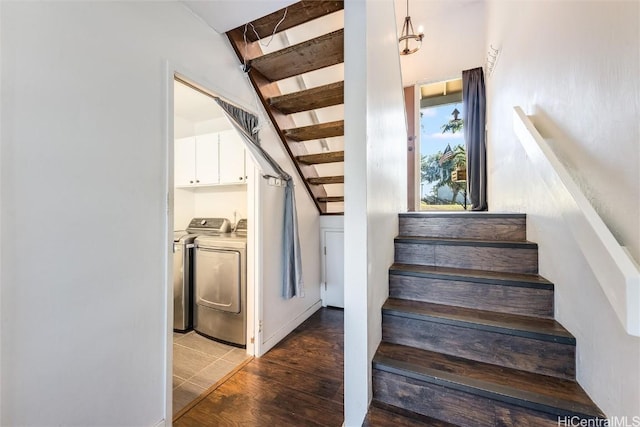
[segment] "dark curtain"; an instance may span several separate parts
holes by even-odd
[[[486,192],[487,184],[485,127],[486,119],[486,102],[484,78],[482,67],[463,71],[462,75],[463,85],[463,102],[465,118],[464,127],[464,135],[467,157],[467,180],[468,192],[473,211],[487,211],[487,197]]]
[[[283,273],[282,296],[287,299],[297,296],[302,297],[304,293],[302,278],[302,269],[300,247],[298,232],[294,185],[292,177],[284,171],[272,157],[261,147],[257,132],[258,118],[254,115],[236,106],[230,104],[218,98],[213,98],[221,107],[233,125],[243,138],[245,146],[261,170],[263,178],[277,178],[285,181],[283,245]]]
[[[291,178],[266,151],[261,147],[258,135],[258,117],[252,114],[219,98],[213,98],[223,110],[235,128],[244,139],[246,148],[259,166],[262,172],[264,177],[271,177],[280,178],[285,180]]]

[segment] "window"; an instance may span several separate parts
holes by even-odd
[[[436,83],[421,87],[420,114],[420,138],[419,153],[420,165],[419,184],[420,210],[463,210],[467,208],[466,185],[466,156],[463,132],[464,114],[462,107],[462,82],[460,78],[456,80]]]

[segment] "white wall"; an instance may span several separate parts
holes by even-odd
[[[486,1],[419,0],[409,2],[409,10],[415,32],[423,25],[425,34],[421,49],[416,53],[401,57],[403,83],[405,87],[419,83],[436,82],[460,77],[463,70],[481,66],[484,60],[485,46],[484,34],[486,14]],[[406,13],[406,1],[396,0],[396,19],[399,35]]]
[[[167,218],[167,193],[171,179],[168,170],[169,143],[174,137],[168,124],[167,94],[173,83],[167,73],[167,63],[233,102],[252,108],[254,97],[224,36],[218,35],[177,2],[0,2],[2,155],[0,196],[2,236],[0,265],[2,325],[1,330],[2,425],[155,425],[172,412],[165,404],[166,379],[167,317],[167,292],[165,287],[172,217]],[[296,318],[319,298],[318,236],[317,215],[310,201],[299,191],[300,224],[306,268],[307,298],[280,304],[281,315]],[[270,214],[280,200],[267,194],[263,197],[264,227],[276,230],[282,218]],[[279,293],[279,279],[273,273],[274,266],[266,265],[260,283],[265,294]],[[269,244],[264,253],[278,254],[277,232],[266,231],[262,241]],[[269,149],[279,146],[271,129],[263,132],[262,141]]]
[[[247,185],[229,185],[199,188],[194,191],[195,206],[194,207],[195,216],[204,217],[218,217],[227,218],[234,225],[238,220],[247,218]],[[252,167],[250,161],[247,166]]]
[[[233,129],[232,125],[231,125],[226,117],[219,118],[198,122],[194,124],[195,133],[198,135],[209,133],[213,133],[220,132],[227,130]]]
[[[356,1],[345,3],[345,108],[347,120],[345,124],[345,252],[350,258],[345,264],[345,426],[361,425],[371,396],[371,361],[381,339],[381,307],[388,296],[388,269],[393,262],[393,240],[398,230],[398,213],[406,210],[406,124],[395,21],[388,18],[394,14],[393,0],[372,2]]]
[[[217,186],[185,189],[179,188],[174,188],[174,230],[184,230],[188,225],[191,219],[195,217],[220,217],[229,219],[233,225],[237,220],[246,219],[248,214],[247,205],[247,185],[226,185],[222,186]],[[247,166],[251,167],[251,163]]]
[[[344,229],[344,215],[329,215],[327,216],[320,216],[320,228],[329,228]]]
[[[521,105],[526,113],[533,115],[536,126],[571,172],[575,180],[621,244],[627,246],[636,260],[640,260],[640,162],[639,153],[640,129],[637,121],[640,114],[638,95],[640,88],[640,4],[635,2],[523,2],[494,1],[489,4],[487,28],[487,44],[502,48],[493,75],[488,79],[489,111],[489,207],[495,211],[519,211],[528,213],[528,238],[540,246],[540,273],[556,284],[556,318],[578,338],[578,381],[607,415],[640,415],[640,339],[627,335],[612,310],[562,218],[563,212],[553,203],[536,171],[529,166],[524,152],[512,131],[513,105]]]
[[[370,378],[368,365],[368,310],[369,302],[367,276],[368,257],[366,251],[368,237],[367,216],[367,97],[362,95],[367,93],[367,31],[368,25],[366,17],[367,3],[363,1],[345,2],[344,12],[345,26],[344,34],[345,78],[344,97],[345,119],[345,150],[344,174],[345,178],[344,193],[345,200],[344,225],[344,252],[349,258],[344,267],[344,396],[345,426],[361,425],[369,400]]]
[[[184,118],[174,115],[174,138],[176,139],[190,137],[196,135],[196,129],[194,123]]]
[[[173,230],[185,230],[192,218],[199,216],[196,210],[195,191],[191,189],[174,188],[174,223]],[[246,197],[245,199],[245,205],[246,203]]]
[[[321,306],[320,295],[320,246],[319,217],[315,206],[304,188],[304,184],[296,177],[295,179],[298,216],[299,237],[302,247],[302,262],[304,289],[304,296],[286,300],[282,298],[282,258],[279,254],[283,245],[282,236],[284,212],[284,187],[263,186],[260,210],[262,214],[262,232],[260,238],[264,246],[262,257],[263,280],[275,284],[262,292],[262,311],[261,354],[267,351],[316,311]],[[285,153],[273,150],[274,158],[291,173]],[[268,210],[264,207],[271,204]]]

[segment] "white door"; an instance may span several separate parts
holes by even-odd
[[[220,184],[246,183],[245,168],[245,152],[244,145],[240,137],[235,130],[229,130],[220,132],[219,150],[220,162]]]
[[[219,181],[219,168],[218,161],[219,157],[218,150],[218,133],[212,133],[196,136],[196,185],[202,185],[217,184]]]
[[[189,137],[185,138],[176,139],[174,143],[174,178],[175,186],[188,186],[195,185],[195,137]]]
[[[330,306],[344,308],[344,234],[342,230],[325,230],[323,234],[323,242],[324,246],[323,251],[323,285],[322,294],[323,306]]]

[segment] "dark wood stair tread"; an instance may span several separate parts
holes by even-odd
[[[307,182],[312,185],[340,184],[345,182],[344,181],[344,176],[325,176],[321,177],[313,177],[307,178]]]
[[[337,151],[335,152],[328,152],[316,154],[312,154],[297,156],[296,160],[301,163],[310,165],[317,164],[329,163],[342,162],[344,161],[344,151]]]
[[[344,62],[344,30],[342,29],[321,36],[256,58],[249,61],[250,68],[256,69],[268,80],[275,81],[291,77]]]
[[[383,314],[391,315],[483,330],[539,340],[571,345],[575,345],[575,338],[561,325],[552,319],[488,311],[416,301],[389,298],[382,307]]]
[[[318,200],[320,202],[330,203],[335,202],[344,202],[344,197],[342,196],[328,196],[326,197],[319,197]]]
[[[529,274],[467,269],[447,267],[429,266],[410,264],[394,263],[389,270],[390,274],[407,276],[455,280],[480,283],[533,288],[552,290],[554,289],[554,285],[546,279],[536,274]]]
[[[503,213],[478,211],[450,212],[422,211],[424,212],[406,212],[398,214],[400,217],[419,218],[473,218],[471,217],[480,218],[526,218],[526,214],[520,213]]]
[[[247,41],[252,42],[271,36],[277,24],[280,23],[277,27],[277,33],[343,9],[344,5],[344,1],[310,0],[303,0],[286,7],[286,17],[284,8],[253,21],[249,25],[246,33]],[[242,30],[244,31],[243,25]]]
[[[378,401],[374,399],[371,403],[362,427],[456,427],[455,425],[416,413]]]
[[[284,135],[289,139],[300,142],[303,141],[335,137],[344,135],[344,120],[329,122],[317,124],[290,129],[283,130]]]
[[[299,144],[285,136],[284,129],[291,129],[297,126],[292,117],[273,107],[269,100],[285,111],[304,111],[343,103],[344,93],[344,82],[339,82],[319,88],[314,88],[295,94],[283,95],[279,86],[275,81],[342,63],[344,59],[344,29],[335,30],[344,5],[343,0],[303,0],[288,5],[279,10],[228,31],[226,35],[231,45],[269,117],[284,148],[293,161],[297,173],[303,180],[304,186],[321,215],[337,215],[336,205],[317,200],[328,195],[323,184],[312,185],[306,180],[318,177],[318,170],[313,166],[322,163],[343,162],[344,152],[324,154],[320,156],[308,154],[314,151],[304,144]],[[297,26],[302,26],[309,21],[325,34],[264,55],[261,44],[256,41],[270,36],[275,32],[281,32]],[[332,21],[330,30],[321,24],[325,15]]]
[[[379,347],[373,360],[374,369],[385,371],[479,395],[512,404],[557,415],[577,415],[589,417],[605,417],[577,382],[490,364],[401,345],[382,342]]]
[[[337,105],[343,104],[344,100],[344,82],[342,81],[301,91],[270,98],[269,103],[272,107],[284,114],[290,114],[317,109]]]
[[[492,247],[520,249],[537,249],[537,243],[526,241],[510,241],[488,240],[471,239],[451,238],[437,238],[429,237],[407,236],[398,236],[394,239],[396,243],[415,243],[420,244],[443,245],[465,246],[486,247]]]

